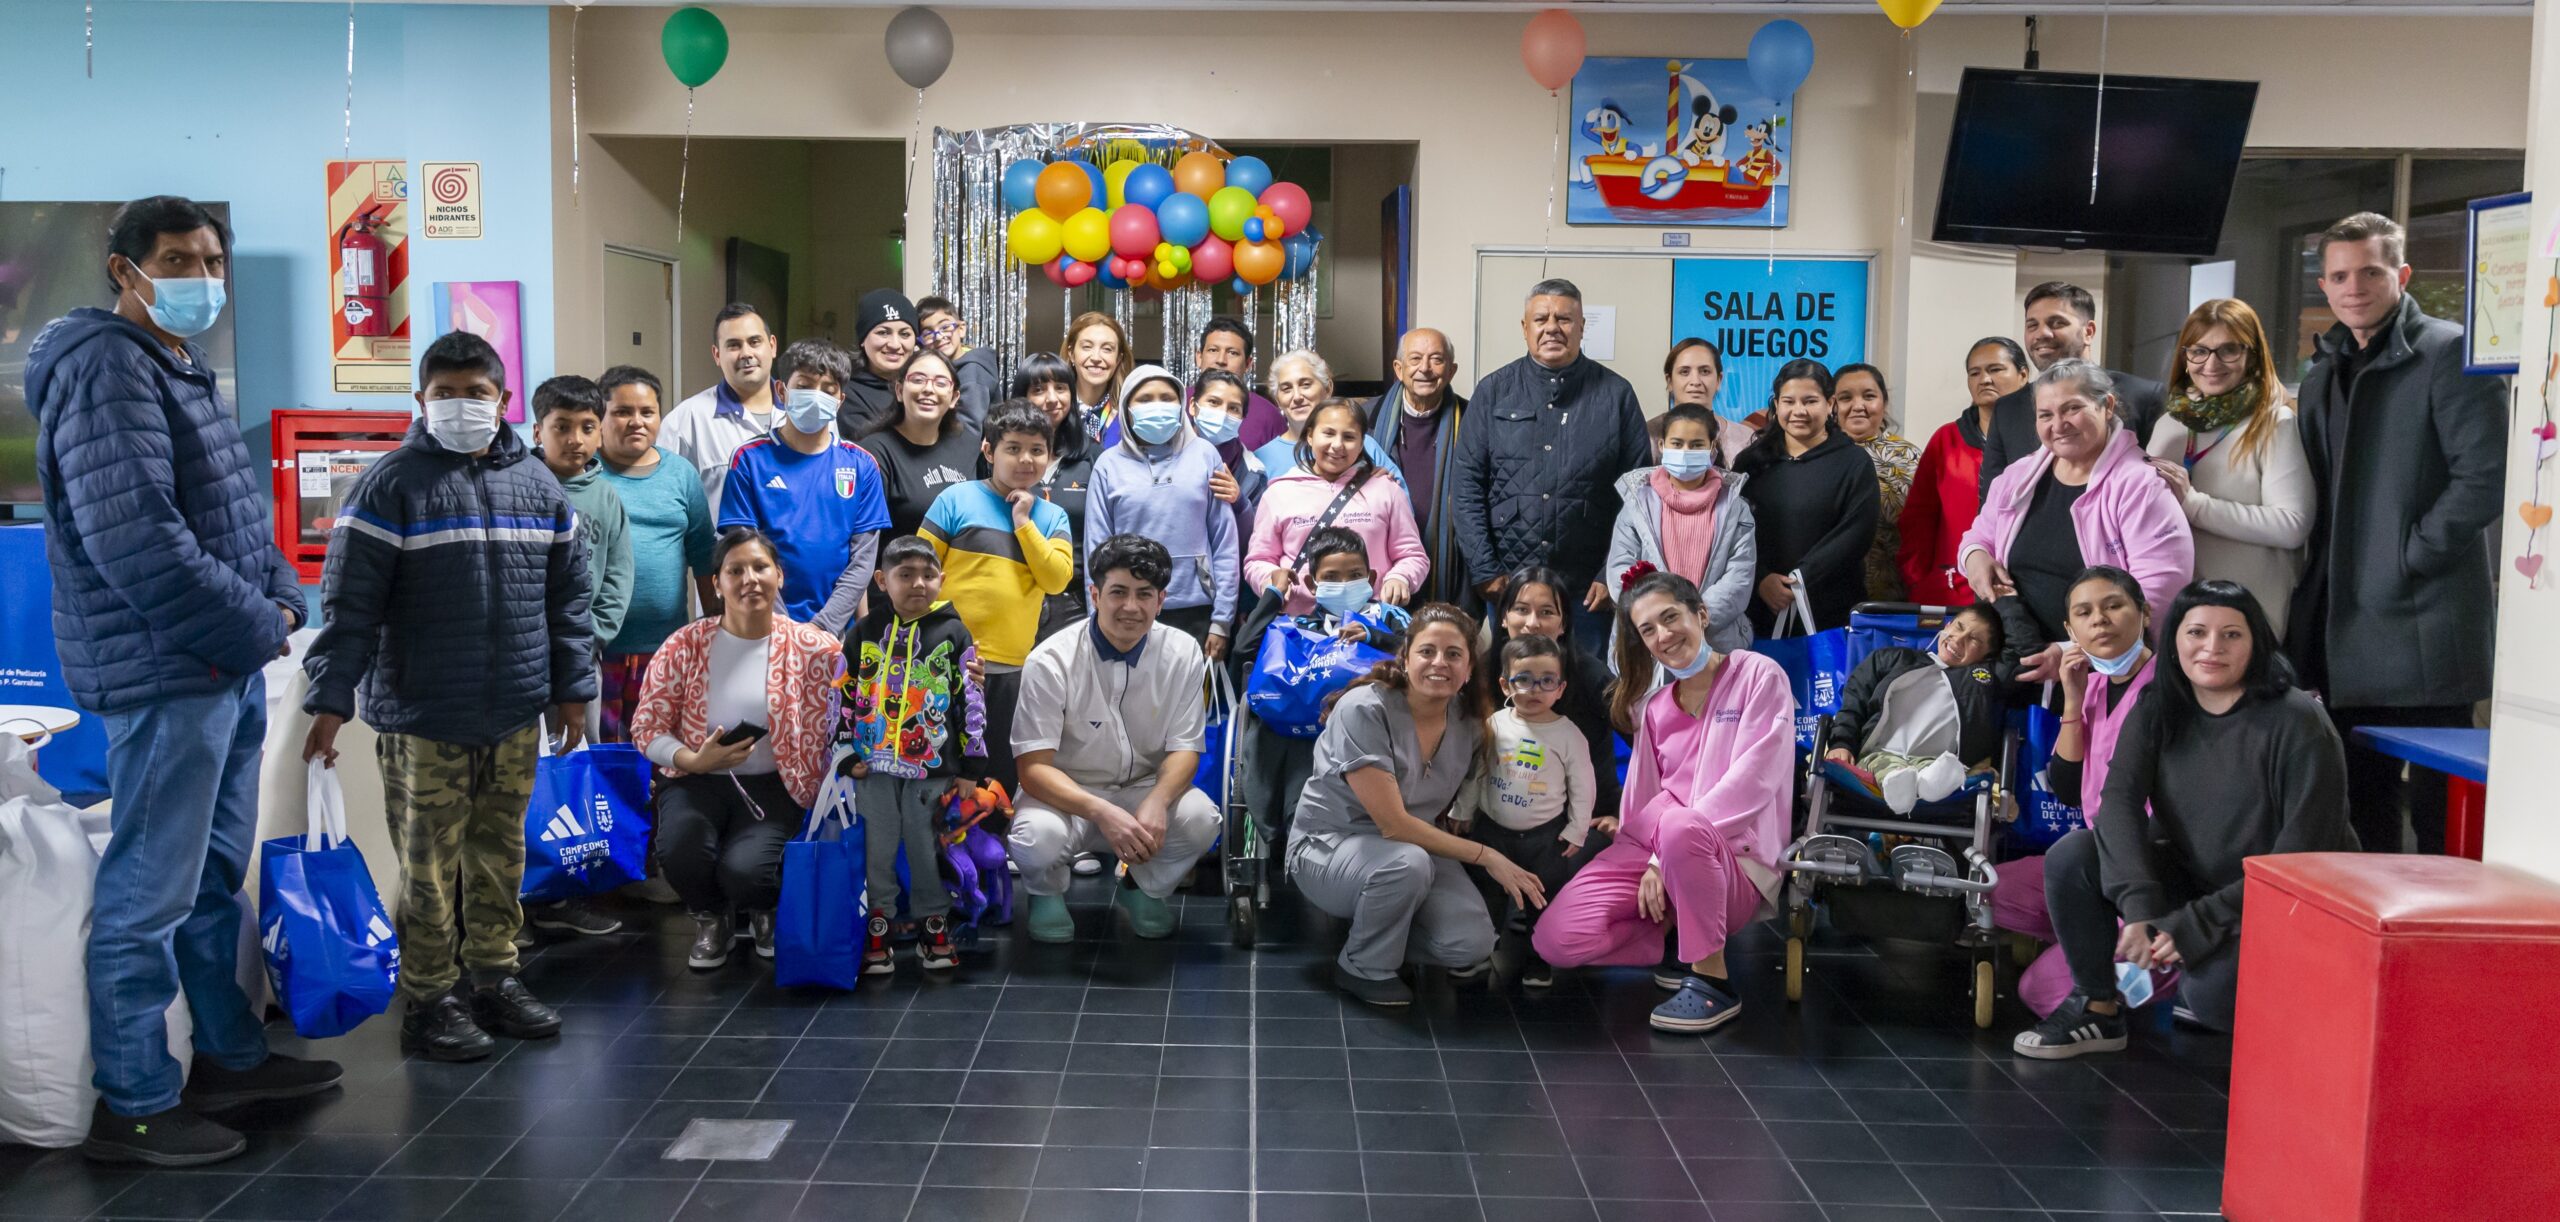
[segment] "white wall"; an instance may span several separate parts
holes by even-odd
[[[1517,66],[1522,13],[1205,12],[1180,14],[952,10],[956,59],[924,105],[923,125],[970,128],[1039,120],[1167,121],[1226,142],[1413,142],[1417,256],[1416,322],[1470,333],[1478,248],[1542,243],[1559,106]],[[1798,102],[1797,212],[1780,250],[1877,251],[1871,347],[1892,374],[1910,434],[1922,437],[1960,407],[1962,347],[2017,328],[2016,279],[2039,270],[2037,258],[1927,244],[1946,109],[1964,65],[2017,66],[2024,44],[2018,17],[1940,15],[1908,39],[1872,15],[1803,17],[1818,46],[1817,65]],[[2119,13],[2107,33],[2109,71],[2261,80],[2253,147],[2521,148],[2530,25],[2523,17],[2201,16],[2155,11]],[[877,67],[886,10],[729,8],[730,65],[697,95],[697,135],[905,139],[916,122],[915,95]],[[581,117],[586,134],[673,134],[684,124],[684,93],[657,65],[662,9],[592,8],[583,15]],[[1584,11],[1590,55],[1741,56],[1766,14],[1616,15]],[[561,208],[559,279],[564,349],[601,277],[583,264],[591,236]],[[2097,67],[2098,17],[2068,16],[2043,21],[2044,66],[2077,71]],[[1556,224],[1556,248],[1654,246],[1656,231],[1617,227],[1578,229]],[[1764,232],[1706,229],[1689,253],[1766,250]],[[1489,334],[1484,351],[1461,353],[1476,375],[1520,354],[1518,339]],[[555,95],[565,131],[565,10],[554,18]],[[1337,318],[1324,342],[1356,345],[1345,370],[1365,369],[1367,338]],[[1367,204],[1343,191],[1336,229]],[[928,182],[914,184],[918,217],[928,214]],[[910,263],[908,287],[920,292],[926,268]]]

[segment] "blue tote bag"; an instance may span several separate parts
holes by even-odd
[[[341,1035],[387,1009],[397,991],[400,958],[396,933],[358,849],[346,837],[343,796],[336,773],[317,758],[311,762],[307,782],[310,828],[303,836],[272,839],[261,843],[259,925],[271,987],[301,1037],[317,1039]]]
[[[1365,674],[1389,655],[1364,643],[1344,640],[1339,635],[1302,627],[1294,619],[1281,618],[1266,629],[1246,685],[1245,702],[1258,721],[1277,735],[1310,740],[1320,735],[1325,700]]]
[[[1777,621],[1782,630],[1792,621],[1801,625],[1803,635],[1763,637],[1752,642],[1749,650],[1775,660],[1788,677],[1796,708],[1796,736],[1800,750],[1815,750],[1820,718],[1836,715],[1855,652],[1849,628],[1815,632],[1809,607],[1802,595],[1802,577],[1797,573],[1798,596],[1793,609]]]
[[[2059,714],[2037,704],[2011,713],[2021,724],[2018,770],[2020,781],[2016,788],[2017,818],[2009,830],[2009,840],[2018,852],[2040,852],[2083,823],[2081,807],[2062,802],[2053,792],[2046,773],[2060,729]]]
[[[605,892],[645,878],[650,839],[650,764],[638,749],[627,744],[597,744],[576,751],[540,756],[525,819],[526,860],[520,895],[528,902],[549,902]]]
[[[863,824],[854,811],[854,783],[839,775],[832,759],[801,837],[785,845],[781,889],[775,916],[775,983],[788,987],[810,986],[850,991],[861,982],[866,924],[866,840]]]

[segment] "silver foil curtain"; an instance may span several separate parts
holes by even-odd
[[[1311,271],[1306,278],[1273,282],[1273,335],[1270,350],[1275,354],[1315,347],[1319,293],[1314,275]]]
[[[1124,158],[1170,167],[1182,154],[1193,151],[1225,152],[1213,142],[1188,130],[1161,124],[1089,123],[1042,123],[963,131],[936,128],[934,139],[934,209],[930,242],[932,291],[952,299],[970,325],[972,337],[994,349],[1001,368],[1009,372],[1033,345],[1024,334],[1031,271],[1008,255],[1005,234],[1010,218],[1002,204],[1003,167],[1017,160],[1047,160],[1062,153],[1083,156],[1103,166]],[[1209,315],[1210,288],[1196,286],[1165,294],[1159,314],[1164,327],[1162,350],[1172,371],[1187,379],[1199,329]],[[1101,290],[1110,300],[1106,310],[1127,326],[1135,312],[1133,290]],[[1309,285],[1305,314],[1308,340],[1313,336],[1313,291]],[[1133,335],[1132,347],[1146,347]]]

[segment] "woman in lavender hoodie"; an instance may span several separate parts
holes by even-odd
[[[2149,464],[2137,438],[2117,419],[2113,380],[2106,371],[2089,362],[2067,358],[2044,370],[2034,381],[2039,452],[2001,472],[1959,548],[1959,563],[1979,600],[2018,594],[2052,645],[2027,656],[2019,680],[2032,683],[2058,678],[2068,639],[2067,599],[2084,567],[2109,564],[2133,575],[2150,606],[2164,606],[2191,579],[2194,540],[2179,501]]]

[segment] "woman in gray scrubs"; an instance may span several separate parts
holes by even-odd
[[[1436,827],[1476,769],[1491,699],[1475,668],[1476,621],[1453,606],[1430,603],[1414,613],[1401,654],[1340,696],[1314,749],[1313,776],[1303,790],[1289,841],[1288,866],[1302,895],[1317,908],[1350,921],[1352,927],[1334,970],[1335,982],[1360,1000],[1383,1007],[1408,1006],[1414,995],[1396,973],[1408,962],[1440,965],[1468,978],[1487,970],[1497,934],[1464,865],[1479,865],[1523,907],[1544,905],[1539,879],[1486,847]]]

